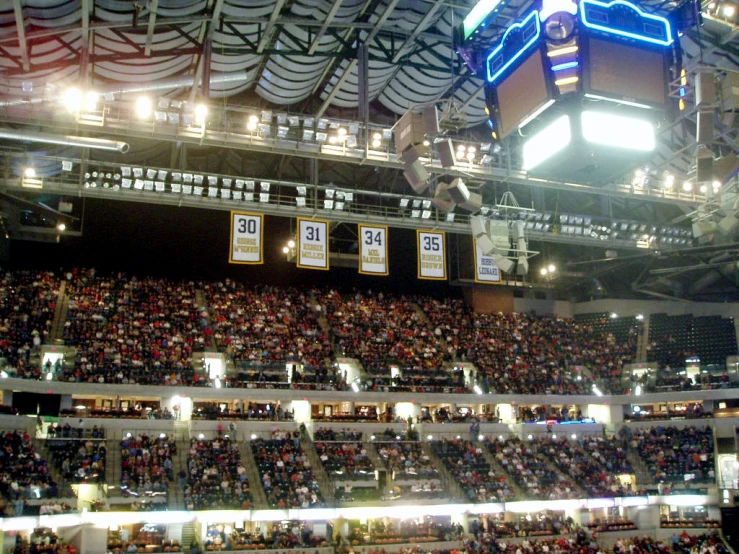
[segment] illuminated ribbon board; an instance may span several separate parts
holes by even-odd
[[[670,46],[674,41],[670,22],[664,17],[646,13],[634,4],[621,0],[613,0],[609,2],[602,2],[598,0],[581,0],[581,18],[583,25],[588,28],[606,33],[662,46]],[[641,24],[641,29],[620,28],[611,23],[611,13],[621,7],[632,11],[633,17],[639,20]]]
[[[528,16],[521,21],[510,26],[505,32],[499,44],[488,56],[486,64],[487,82],[493,83],[513,64],[530,48],[538,41],[541,33],[541,28],[537,10],[533,10]],[[523,44],[519,50],[500,65],[503,60],[501,58],[506,41],[512,32],[520,32],[523,36]]]

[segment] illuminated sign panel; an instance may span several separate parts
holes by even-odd
[[[607,3],[596,0],[581,0],[581,16],[582,22],[587,28],[626,38],[662,46],[670,46],[674,40],[669,21],[663,17],[643,12],[635,5],[622,0],[613,0]]]
[[[501,0],[480,0],[470,11],[463,21],[463,32],[464,40],[468,39],[488,16],[501,2]]]
[[[487,82],[493,83],[508,69],[530,48],[539,40],[541,30],[538,11],[534,10],[523,20],[510,26],[505,32],[499,44],[488,56],[486,66]]]

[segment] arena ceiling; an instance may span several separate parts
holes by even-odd
[[[43,213],[64,217],[49,208],[49,196],[105,198],[218,209],[235,209],[234,195],[204,190],[200,196],[156,188],[136,190],[102,182],[106,174],[119,175],[122,167],[184,172],[216,176],[219,188],[240,178],[260,184],[269,180],[271,199],[248,208],[288,217],[314,213],[340,223],[375,221],[408,228],[430,227],[468,234],[467,214],[457,209],[454,219],[431,208],[429,220],[414,214],[413,201],[428,199],[414,194],[402,173],[403,164],[394,153],[388,130],[409,110],[434,102],[440,109],[442,134],[478,149],[474,159],[449,170],[429,161],[432,182],[460,176],[480,191],[490,212],[515,219],[543,213],[553,226],[548,232],[529,229],[530,248],[543,260],[558,260],[561,270],[555,279],[541,280],[536,258],[525,281],[579,296],[648,295],[707,300],[737,300],[739,245],[733,233],[702,245],[689,233],[696,212],[716,210],[703,193],[678,190],[695,166],[695,112],[689,92],[684,111],[675,111],[660,128],[658,147],[648,165],[654,175],[674,174],[678,191],[633,186],[631,173],[588,185],[529,179],[520,168],[520,144],[513,138],[499,152],[490,145],[481,80],[468,69],[452,48],[452,32],[475,2],[467,0],[1,0],[0,11],[0,147],[5,158],[2,191],[6,211],[44,199]],[[681,40],[684,64],[690,76],[698,68],[739,71],[739,16],[724,9],[730,2],[704,1],[702,27],[685,28]],[[531,5],[531,0],[510,0],[480,39],[493,41]],[[731,172],[736,166],[737,126],[733,122],[719,128],[713,150]],[[579,217],[596,227],[627,224],[627,232],[606,237],[562,232],[568,217]],[[94,107],[69,114],[62,102],[69,87],[98,93]],[[317,144],[320,120],[326,119],[328,135],[342,126],[358,139],[357,146]],[[126,142],[126,152],[82,147],[69,136]],[[342,210],[324,208],[328,190],[356,193]],[[22,168],[32,164],[43,181],[42,193],[22,186]],[[645,250],[637,248],[634,233],[674,233]],[[137,120],[133,112],[142,94],[152,98],[152,120]],[[678,2],[648,0],[641,7],[662,14],[682,9]],[[208,105],[206,123],[198,127],[198,104]],[[368,147],[378,132],[382,139],[378,147]],[[259,126],[269,120],[267,135]],[[295,198],[305,195],[305,207]]]

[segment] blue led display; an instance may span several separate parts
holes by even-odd
[[[572,62],[567,62],[555,65],[552,66],[552,71],[555,72],[573,68],[578,67],[579,63],[576,61],[570,61]]]
[[[510,26],[505,32],[497,47],[487,56],[486,66],[487,82],[493,83],[534,44],[538,41],[541,32],[540,23],[537,10],[533,10],[528,16],[521,21]],[[512,32],[517,31],[523,34],[527,27],[533,23],[535,31],[531,36],[525,37],[522,46],[512,55],[508,56],[503,64],[493,70],[491,62],[496,61],[505,46],[506,40]]]
[[[609,2],[604,2],[597,0],[581,0],[581,20],[586,27],[606,33],[662,46],[670,46],[674,41],[670,23],[666,18],[644,12],[632,3],[622,0],[613,0]],[[633,17],[629,18],[629,25],[615,24],[610,16],[613,9],[617,9],[620,7],[626,8],[632,11]],[[623,17],[617,18],[623,22]]]

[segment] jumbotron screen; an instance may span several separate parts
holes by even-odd
[[[536,111],[548,101],[550,97],[547,87],[541,53],[537,49],[523,64],[504,80],[500,84],[497,88],[498,114],[500,119],[498,132],[499,138],[503,138],[519,126],[521,122]]]
[[[588,46],[589,54],[589,79],[586,88],[588,93],[653,105],[662,106],[666,104],[667,86],[663,53],[590,37]]]

